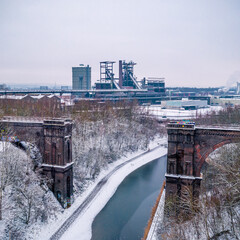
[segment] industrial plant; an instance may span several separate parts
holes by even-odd
[[[240,83],[237,82],[237,87],[221,88],[205,88],[175,87],[165,87],[165,78],[161,77],[145,77],[139,80],[136,76],[134,71],[137,64],[136,62],[132,61],[119,60],[117,64],[115,61],[101,61],[99,65],[99,78],[92,81],[92,67],[89,65],[79,64],[79,66],[72,67],[72,86],[58,86],[51,87],[47,86],[18,88],[10,88],[4,84],[0,84],[0,98],[25,98],[28,94],[34,98],[39,94],[38,98],[40,98],[44,95],[52,96],[52,94],[56,95],[67,105],[71,105],[83,99],[87,99],[98,102],[111,101],[115,102],[124,100],[131,101],[136,101],[141,105],[161,105],[162,108],[180,109],[195,109],[204,108],[210,105],[230,106],[234,106],[239,103],[240,97]],[[113,71],[118,63],[118,72]]]
[[[126,89],[146,89],[149,91],[160,93],[163,95],[165,94],[165,83],[164,78],[145,78],[140,81],[139,82],[134,74],[134,67],[136,63],[132,61],[127,62],[119,59],[119,73],[117,78],[114,72],[114,61],[106,61],[100,62],[100,77],[98,81],[92,88],[98,90],[108,90],[113,89],[117,90]],[[80,64],[79,67],[72,67],[72,85],[74,90],[79,90],[90,89],[91,83],[91,67]]]
[[[110,99],[127,98],[133,98],[139,100],[140,103],[148,101],[152,103],[159,101],[159,97],[166,97],[165,84],[165,78],[143,78],[142,80],[138,81],[136,76],[134,74],[134,68],[136,63],[132,61],[119,60],[119,68],[118,77],[114,71],[114,64],[117,62],[111,61],[106,61],[100,62],[100,74],[99,78],[93,87],[93,91],[97,90],[93,93],[88,94],[84,93],[76,94],[76,96],[87,97]],[[88,90],[91,83],[91,67],[80,64],[80,67],[72,67],[72,82],[73,90]]]

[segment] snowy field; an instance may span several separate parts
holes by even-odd
[[[159,147],[152,151],[138,158],[132,162],[127,164],[114,173],[107,182],[90,204],[85,212],[81,213],[74,223],[70,227],[61,238],[63,240],[72,240],[76,239],[87,240],[91,239],[91,226],[93,221],[96,216],[102,209],[107,203],[117,189],[117,188],[127,175],[128,175],[133,171],[147,163],[166,154],[167,154],[167,138],[158,139],[150,144],[150,150],[159,145]],[[109,165],[107,170],[102,171],[96,180],[81,196],[76,199],[74,203],[69,209],[65,210],[63,214],[59,214],[58,220],[55,219],[46,226],[46,225],[39,229],[38,229],[41,234],[37,236],[33,232],[32,234],[36,236],[32,239],[40,240],[45,239],[49,239],[52,234],[54,234],[63,223],[77,208],[86,198],[91,192],[94,188],[101,180],[105,176],[110,172],[117,166],[126,161],[143,153],[145,151],[140,151],[129,155]]]
[[[221,106],[209,106],[209,108],[203,108],[195,110],[186,110],[168,109],[162,109],[160,105],[150,105],[152,106],[147,106],[143,107],[145,111],[149,112],[149,114],[157,117],[161,119],[178,119],[191,118],[195,118],[196,116],[203,115],[209,113],[213,111],[217,111],[216,112],[223,109]]]

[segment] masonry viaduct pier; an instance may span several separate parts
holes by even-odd
[[[208,155],[216,149],[226,144],[240,142],[240,128],[206,127],[196,127],[194,123],[185,121],[181,122],[170,122],[167,127],[168,137],[167,171],[165,175],[166,179],[166,199],[176,196],[181,197],[184,186],[188,186],[191,190],[195,198],[199,197],[200,184],[202,179],[201,174],[201,169]]]
[[[16,143],[23,141],[32,143],[37,146],[41,154],[42,158],[41,166],[45,175],[52,180],[51,189],[58,200],[64,208],[71,205],[73,192],[73,172],[72,149],[72,121],[69,119],[62,119],[64,118],[57,119],[23,118],[3,117],[0,121],[0,126],[4,137],[10,139]]]

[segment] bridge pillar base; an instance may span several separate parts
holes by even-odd
[[[54,165],[42,164],[43,172],[48,178],[52,180],[51,185],[50,187],[58,201],[59,201],[63,208],[67,208],[70,207],[73,201],[73,163],[70,163],[64,166],[58,166]]]
[[[165,174],[166,180],[166,200],[165,209],[168,216],[174,216],[178,215],[181,210],[181,202],[183,198],[181,197],[189,195],[188,196],[193,200],[198,200],[200,192],[200,188],[202,177],[198,177],[182,175],[169,174]]]

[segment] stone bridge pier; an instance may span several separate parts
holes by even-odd
[[[18,141],[26,141],[35,144],[38,148],[42,157],[42,163],[41,165],[43,172],[51,181],[50,187],[58,201],[59,201],[64,208],[70,206],[73,200],[73,172],[72,149],[72,121],[68,119],[37,119],[15,118],[9,118],[5,117],[0,122],[2,127],[9,129],[10,134]]]
[[[196,200],[199,196],[200,187],[202,178],[201,171],[202,166],[209,154],[218,148],[226,144],[240,142],[240,128],[199,127],[195,127],[195,124],[187,121],[171,122],[167,126],[168,138],[167,170],[165,175],[166,179],[166,199],[172,199],[176,197],[180,197],[184,194],[183,190],[186,186],[190,191]]]

